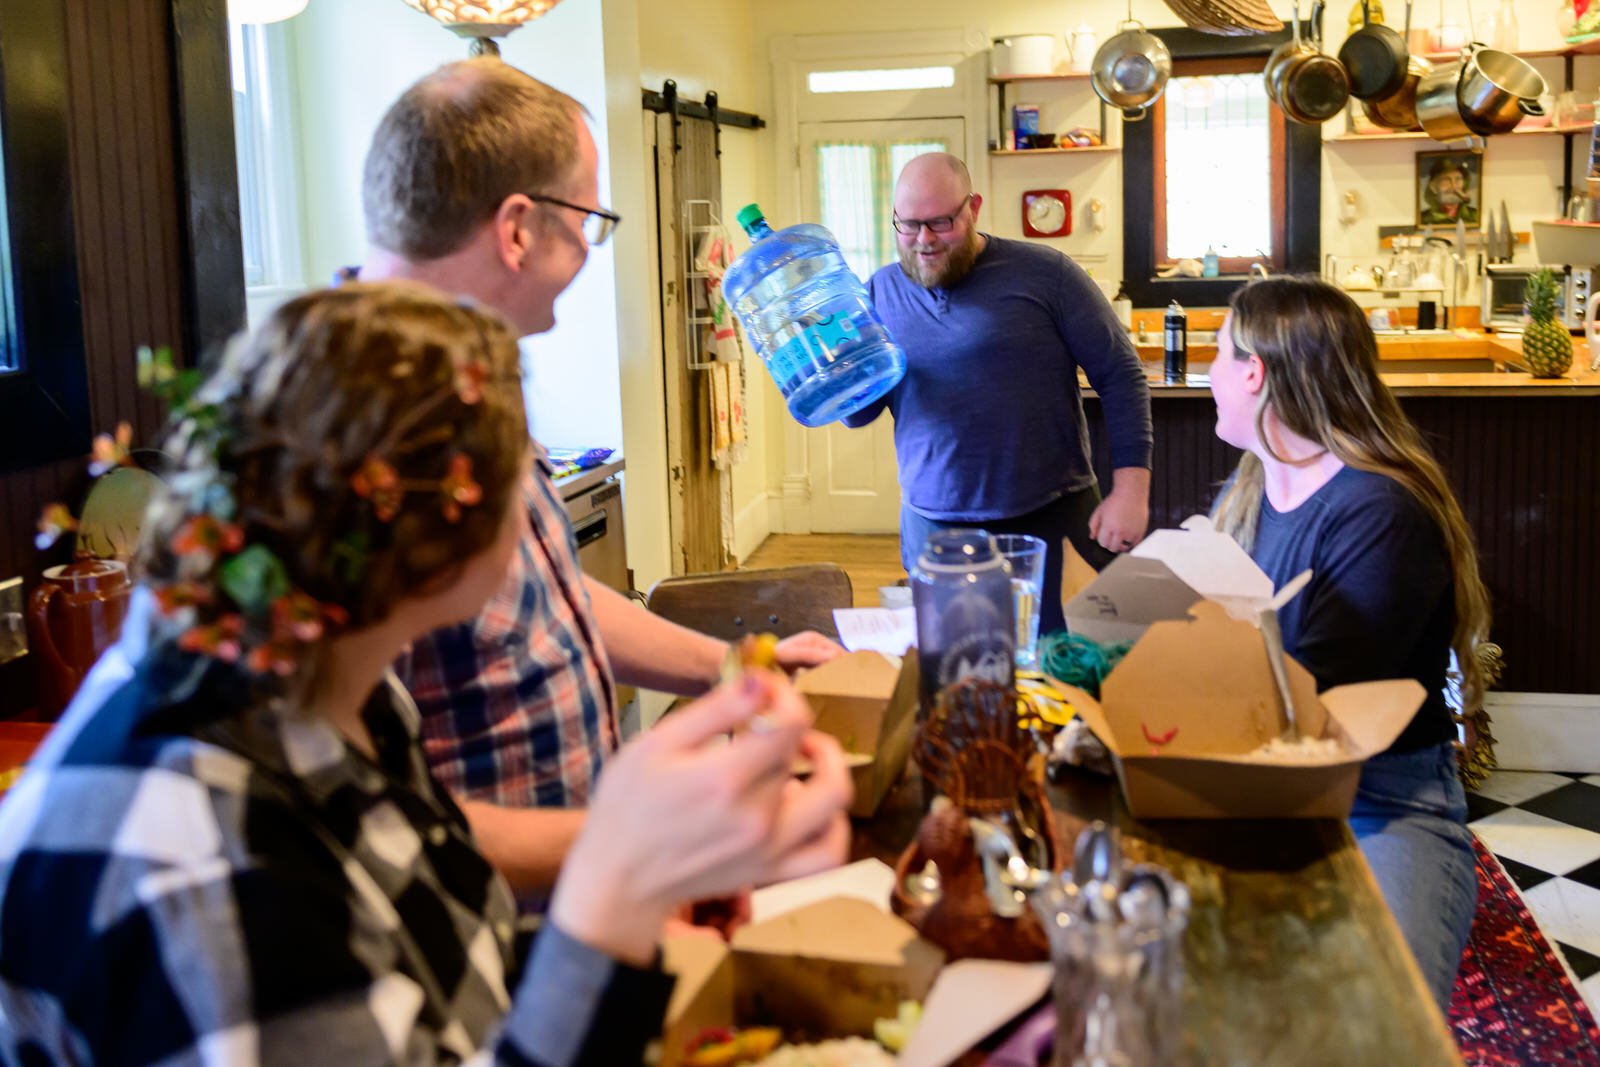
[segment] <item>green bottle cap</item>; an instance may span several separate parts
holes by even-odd
[[[736,221],[740,227],[746,230],[757,221],[764,219],[764,213],[757,203],[752,203],[744,206],[736,213]]]

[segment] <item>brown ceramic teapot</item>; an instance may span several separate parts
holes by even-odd
[[[47,569],[32,596],[29,611],[30,645],[35,657],[41,712],[52,719],[64,710],[97,657],[116,640],[127,611],[132,587],[125,562],[85,557],[70,564]]]

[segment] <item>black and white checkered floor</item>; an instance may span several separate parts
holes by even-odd
[[[1537,922],[1567,961],[1592,1009],[1600,1008],[1600,775],[1499,771],[1468,797],[1470,827],[1498,858],[1520,890]]]

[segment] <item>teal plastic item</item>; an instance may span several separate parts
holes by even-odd
[[[905,376],[905,357],[872,306],[866,290],[848,266],[834,236],[824,227],[805,223],[774,232],[757,204],[742,207],[735,217],[753,243],[729,268],[722,282],[723,294],[783,396],[793,417],[804,426],[816,427],[838,420],[878,401]]]
[[[1102,645],[1086,637],[1058,631],[1041,637],[1039,645],[1039,660],[1041,672],[1050,677],[1083,690],[1098,699],[1102,682],[1132,647],[1133,642],[1121,642]]]

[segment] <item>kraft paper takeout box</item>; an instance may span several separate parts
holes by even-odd
[[[1142,818],[1291,817],[1344,818],[1349,814],[1363,761],[1391,745],[1426,698],[1420,683],[1407,679],[1340,686],[1319,695],[1312,675],[1291,657],[1285,658],[1302,734],[1340,738],[1341,752],[1313,761],[1269,761],[1244,756],[1282,733],[1285,722],[1265,643],[1253,619],[1263,606],[1279,606],[1299,589],[1299,578],[1275,597],[1270,580],[1232,538],[1215,531],[1207,519],[1195,515],[1178,530],[1160,530],[1098,575],[1066,544],[1062,594],[1069,629],[1102,642],[1134,640],[1134,647],[1103,682],[1099,701],[1069,686],[1069,698],[1084,721],[1112,752],[1130,812]]]
[[[849,813],[861,817],[871,816],[902,773],[909,755],[915,729],[918,667],[914,650],[909,650],[901,660],[871,651],[849,652],[799,675],[795,685],[806,697],[816,718],[816,728],[839,740],[851,762],[856,796]]]
[[[706,937],[669,938],[663,944],[664,968],[677,976],[663,1034],[662,1067],[681,1064],[687,1045],[707,1027],[770,1025],[783,1029],[786,1040],[798,1036],[813,1040],[852,1036],[871,1037],[875,1019],[896,1017],[900,1001],[925,999],[944,961],[941,949],[921,939],[907,922],[866,901],[836,896],[736,930],[728,945]]]
[[[924,1002],[923,1019],[898,1061],[905,1067],[944,1067],[989,1034],[1039,1001],[1048,992],[1051,972],[1048,964],[1019,964],[986,960],[961,960],[945,968],[943,951],[921,939],[908,923],[877,905],[847,896],[821,900],[736,931],[729,946],[703,936],[668,938],[663,945],[664,968],[678,977],[662,1036],[662,1067],[679,1067],[688,1043],[709,1027],[771,1025],[783,1029],[785,1041],[815,1041],[854,1036],[872,1037],[874,1020],[896,1017],[901,1000]]]

